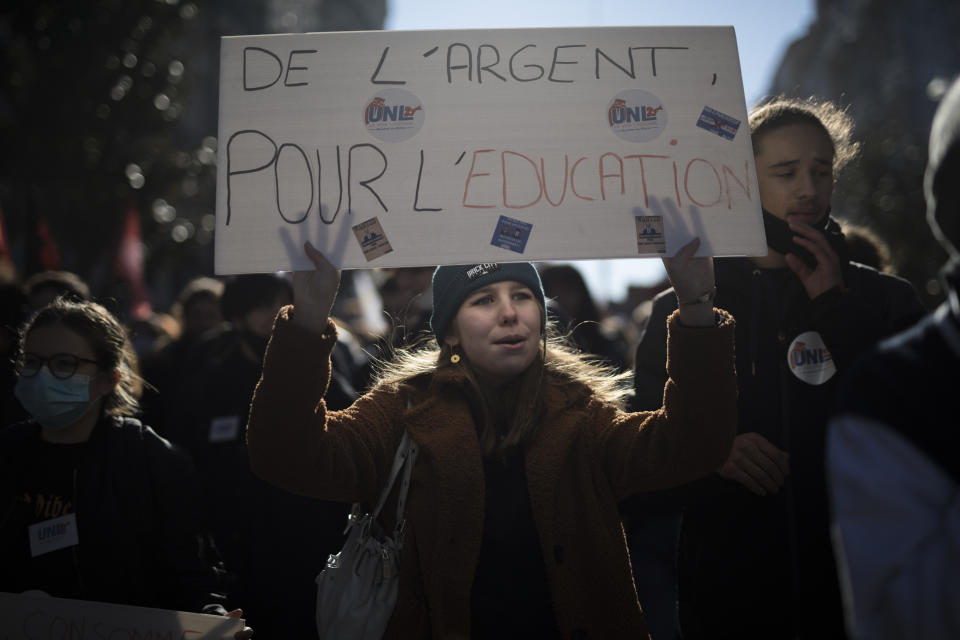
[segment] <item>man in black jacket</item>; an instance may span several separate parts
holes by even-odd
[[[728,460],[716,473],[672,496],[657,496],[661,505],[684,505],[677,560],[679,630],[684,640],[703,638],[836,638],[844,636],[840,598],[829,540],[824,468],[824,434],[839,379],[856,358],[882,338],[914,323],[925,310],[908,282],[849,261],[839,224],[828,215],[835,174],[854,153],[848,117],[830,104],[780,99],[753,111],[750,122],[769,253],[765,256],[716,260],[716,305],[732,313],[736,320],[736,362],[739,396],[739,432]],[[665,318],[677,304],[671,291],[658,295],[636,356],[636,409],[659,406],[665,375]],[[640,552],[650,539],[671,541],[676,529],[668,508],[659,525],[649,525],[643,501],[623,507],[632,546]],[[638,571],[638,591],[647,590]]]

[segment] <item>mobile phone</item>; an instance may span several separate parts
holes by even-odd
[[[762,208],[762,214],[767,246],[782,254],[793,254],[802,260],[811,269],[817,268],[817,262],[813,254],[805,248],[794,242],[793,238],[796,234],[792,231],[786,221],[773,215]],[[829,218],[829,212],[813,227],[820,231],[824,231]]]

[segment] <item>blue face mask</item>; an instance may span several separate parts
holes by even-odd
[[[26,378],[20,377],[16,383],[14,391],[17,398],[30,415],[43,426],[55,430],[61,430],[75,423],[90,407],[89,389],[90,375],[76,374],[65,380],[54,377],[44,365],[36,375]]]

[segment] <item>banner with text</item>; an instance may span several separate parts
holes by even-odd
[[[242,619],[195,613],[49,597],[42,595],[17,594],[0,592],[0,639],[16,640],[78,638],[121,640],[182,640],[191,639],[230,640],[245,626]]]
[[[735,36],[733,27],[618,27],[600,28],[349,32],[226,37],[221,41],[221,62],[215,263],[219,274],[311,268],[301,248],[308,239],[336,265],[346,268],[605,258],[669,256],[696,235],[703,240],[700,255],[762,255],[766,249]]]

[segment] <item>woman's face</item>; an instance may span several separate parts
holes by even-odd
[[[444,340],[449,345],[459,347],[479,375],[496,384],[506,382],[518,376],[530,366],[539,353],[542,311],[533,292],[525,285],[515,281],[502,281],[477,289],[466,298],[458,311]]]
[[[24,341],[24,353],[38,356],[46,361],[45,366],[49,367],[49,358],[56,354],[66,354],[73,355],[81,359],[73,376],[84,375],[89,376],[89,399],[96,400],[107,395],[113,390],[115,383],[112,376],[104,375],[95,362],[86,362],[90,360],[96,360],[96,355],[85,338],[67,327],[59,324],[54,324],[32,329]]]
[[[797,219],[812,225],[821,220],[825,214],[830,203],[833,187],[833,145],[827,134],[812,124],[794,124],[775,129],[763,135],[760,141],[756,161],[760,199],[763,208],[782,220]]]

